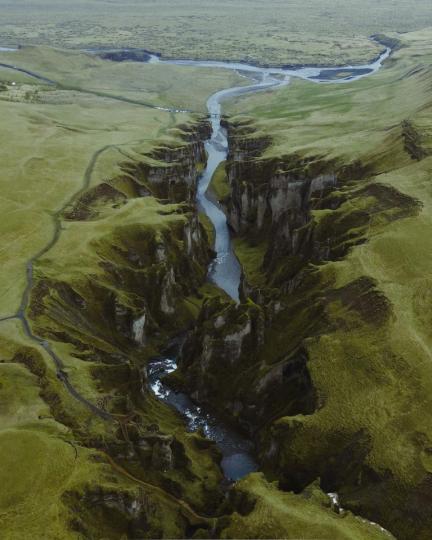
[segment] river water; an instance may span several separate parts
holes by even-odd
[[[339,68],[314,68],[310,67],[297,69],[263,68],[244,64],[209,61],[165,61],[152,54],[150,63],[170,64],[211,68],[222,68],[236,71],[249,79],[252,84],[222,90],[209,97],[207,107],[212,126],[211,138],[204,143],[208,156],[207,165],[200,178],[197,193],[197,208],[208,216],[215,229],[215,247],[216,256],[209,268],[208,276],[210,280],[226,292],[235,302],[239,303],[239,289],[241,277],[241,268],[233,250],[230,233],[225,214],[218,205],[208,194],[208,188],[214,173],[218,166],[226,160],[228,152],[227,133],[221,125],[222,102],[246,94],[273,89],[287,85],[292,77],[298,77],[314,83],[331,84],[352,82],[376,72],[390,53],[389,48],[374,62],[368,65]],[[149,379],[151,388],[158,398],[168,403],[180,412],[186,419],[189,430],[194,431],[202,429],[207,437],[215,441],[223,454],[221,466],[226,477],[231,480],[236,480],[258,469],[252,443],[228,427],[196,404],[186,394],[173,392],[163,381],[165,375],[175,370],[177,366],[175,357],[153,359],[149,366]]]
[[[209,269],[209,279],[223,290],[235,301],[239,303],[239,289],[241,277],[241,268],[233,250],[229,229],[225,215],[219,206],[207,194],[209,184],[217,167],[227,158],[228,150],[228,143],[226,131],[221,125],[221,108],[224,101],[243,95],[281,87],[289,84],[291,77],[297,77],[314,83],[339,84],[355,81],[377,72],[391,52],[390,48],[386,48],[385,52],[375,61],[368,65],[321,68],[307,67],[294,69],[288,68],[262,68],[248,64],[212,61],[176,60],[163,60],[151,54],[149,62],[156,64],[170,64],[188,66],[225,69],[236,71],[250,80],[252,84],[218,91],[207,100],[207,107],[212,126],[211,138],[205,143],[208,159],[207,165],[199,181],[197,197],[198,209],[206,214],[214,226],[215,232],[215,247],[216,256]]]
[[[236,480],[253,471],[258,470],[258,466],[253,456],[254,452],[254,444],[207,412],[204,408],[197,405],[185,394],[180,392],[175,392],[163,383],[163,377],[176,370],[177,366],[175,357],[161,357],[152,360],[148,367],[148,378],[150,386],[156,396],[173,407],[184,416],[189,431],[202,431],[206,437],[216,442],[222,454],[221,466],[225,476],[229,480]]]

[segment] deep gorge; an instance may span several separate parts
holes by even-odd
[[[90,536],[106,522],[133,537],[221,537],[239,515],[249,516],[259,500],[257,490],[275,489],[279,498],[293,492],[334,517],[338,514],[326,492],[340,492],[342,507],[392,529],[392,515],[377,493],[391,494],[397,480],[366,463],[373,441],[366,428],[338,431],[332,424],[322,431],[318,419],[328,400],[317,385],[313,350],[329,335],[369,325],[384,329],[392,314],[392,306],[370,277],[364,276],[342,286],[337,285],[327,264],[344,260],[352,248],[363,243],[373,215],[384,224],[418,214],[421,204],[391,187],[371,180],[374,165],[359,161],[345,163],[319,156],[305,158],[296,154],[266,158],[272,137],[256,136],[253,121],[234,122],[225,117],[220,131],[220,99],[282,85],[267,74],[260,84],[219,93],[211,105],[217,108],[208,121],[200,119],[177,130],[179,144],[161,145],[140,160],[121,162],[121,174],[80,194],[64,211],[65,224],[89,227],[92,237],[84,274],[77,260],[65,273],[51,267],[50,254],[36,264],[29,313],[35,333],[61,350],[64,346],[78,361],[88,363],[87,377],[96,383],[101,396],[97,404],[112,420],[102,427],[88,417],[75,420],[57,396],[61,380],[44,385],[53,416],[67,426],[82,447],[98,450],[113,470],[139,485],[139,494],[122,485],[65,494],[66,504],[86,517],[72,522],[73,529]],[[184,392],[195,404],[255,445],[254,458],[263,472],[233,486],[221,475],[222,450],[201,431],[188,429],[183,419],[151,393],[147,369],[153,360],[177,355],[166,348],[174,339],[178,347],[177,368],[162,382],[174,391]],[[226,158],[226,181],[230,194],[217,209],[225,235],[223,244],[210,245],[210,226],[197,210],[206,211],[205,194],[216,166]],[[45,375],[33,352],[18,358],[45,384]],[[73,370],[68,379],[89,391],[87,378],[74,380]],[[216,160],[206,143],[214,137]],[[222,271],[227,253],[231,262],[228,272]],[[232,247],[225,220],[235,240]]]
[[[256,443],[260,465],[266,473],[279,479],[280,487],[300,493],[320,476],[324,491],[342,491],[353,466],[361,469],[367,446],[367,435],[339,434],[324,452],[321,447],[315,456],[304,453],[303,462],[291,462],[289,447],[301,424],[273,421],[316,414],[324,404],[315,389],[308,367],[309,355],[305,342],[329,330],[328,304],[338,299],[358,315],[383,325],[392,309],[367,277],[343,289],[334,289],[331,282],[323,283],[315,266],[344,257],[351,247],[362,241],[362,228],[369,224],[365,215],[340,209],[347,197],[376,197],[375,211],[395,219],[417,211],[417,203],[379,184],[367,184],[367,168],[359,163],[349,167],[319,160],[302,160],[294,155],[280,161],[262,159],[269,140],[254,139],[253,126],[225,123],[231,147],[225,171],[232,195],[225,203],[228,219],[236,237],[246,242],[253,237],[252,248],[262,243],[261,258],[253,262],[264,277],[257,287],[248,276],[252,268],[244,268],[240,306],[222,296],[207,297],[199,311],[185,311],[184,299],[205,283],[211,252],[206,233],[190,203],[194,199],[199,174],[197,165],[205,158],[200,138],[209,132],[204,123],[184,128],[186,144],[178,150],[158,148],[153,155],[173,165],[159,169],[125,163],[122,167],[126,177],[108,182],[110,189],[97,188],[78,199],[65,215],[68,220],[95,220],[101,202],[121,207],[127,202],[115,185],[130,183],[137,198],[156,196],[166,200],[157,212],[175,217],[168,231],[157,234],[138,225],[117,228],[113,235],[93,242],[102,273],[96,280],[61,283],[43,277],[38,268],[30,314],[39,336],[72,344],[79,359],[97,359],[99,366],[91,372],[105,389],[119,396],[106,403],[111,413],[131,418],[118,429],[108,447],[111,456],[128,468],[153,467],[163,479],[168,470],[188,471],[187,447],[160,426],[149,433],[147,408],[153,399],[146,383],[145,364],[157,350],[163,351],[167,339],[192,326],[180,351],[179,370],[168,377],[168,384],[191,395],[193,400],[226,419]],[[353,455],[352,439],[364,450],[353,452],[358,462],[346,461],[346,471],[339,471],[345,455]],[[166,490],[178,497],[184,492],[177,483],[167,483]],[[321,222],[311,216],[314,209],[330,211]],[[363,507],[358,511],[376,520],[375,509]],[[113,494],[108,497],[120,512],[128,514]],[[327,452],[327,463],[338,463],[338,473],[321,458]],[[82,502],[95,499],[95,494],[86,494]],[[215,483],[214,491],[221,502],[223,497]],[[99,504],[105,505],[106,494],[99,495]]]

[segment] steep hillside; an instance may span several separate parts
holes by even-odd
[[[35,82],[19,74],[11,81],[6,74],[0,94],[1,123],[2,293],[0,328],[0,455],[2,460],[0,506],[2,538],[57,538],[180,537],[197,528],[212,525],[202,513],[211,511],[221,498],[219,456],[210,441],[186,432],[182,418],[154,398],[146,385],[146,361],[168,337],[191,322],[199,307],[210,254],[207,238],[191,203],[194,197],[197,177],[206,158],[202,142],[209,130],[207,122],[195,116],[167,112]]]

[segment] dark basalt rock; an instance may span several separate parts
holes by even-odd
[[[410,155],[413,160],[420,161],[428,156],[429,152],[423,147],[423,142],[422,137],[413,124],[406,119],[402,124],[402,136],[404,144],[405,151]]]
[[[105,60],[109,60],[115,62],[123,62],[127,61],[140,62],[146,62],[150,60],[150,54],[148,51],[139,49],[123,49],[125,50],[120,50],[100,52],[98,54],[99,57]]]

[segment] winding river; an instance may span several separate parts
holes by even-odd
[[[190,66],[222,68],[236,71],[248,78],[253,84],[218,91],[207,100],[207,107],[212,126],[211,137],[205,143],[208,159],[206,167],[200,178],[197,193],[197,208],[208,216],[215,229],[215,250],[216,256],[209,268],[208,276],[210,280],[226,292],[235,302],[239,303],[239,290],[241,278],[241,267],[233,250],[230,233],[225,214],[218,205],[208,194],[208,187],[218,166],[228,158],[228,142],[226,130],[221,126],[222,102],[246,94],[277,88],[289,84],[291,77],[298,77],[314,83],[340,84],[354,81],[377,72],[392,51],[388,48],[376,61],[367,65],[338,68],[315,68],[311,67],[294,69],[274,68],[262,68],[245,64],[210,61],[172,60],[163,60],[152,54],[150,58],[151,63],[170,64]],[[223,457],[221,465],[227,479],[236,480],[259,468],[254,458],[254,448],[250,441],[244,438],[197,405],[186,394],[173,392],[163,381],[163,377],[177,368],[175,356],[155,358],[149,365],[149,381],[155,395],[175,408],[187,419],[188,428],[192,431],[202,429],[207,437],[215,441],[222,452]]]
[[[241,268],[233,250],[228,226],[225,214],[221,209],[207,194],[208,188],[214,173],[219,165],[226,160],[228,152],[228,143],[226,131],[221,125],[221,116],[222,102],[246,94],[272,89],[288,85],[291,77],[297,77],[315,83],[345,83],[354,81],[377,72],[391,52],[391,48],[387,48],[372,64],[354,66],[321,68],[313,67],[305,67],[296,69],[286,68],[262,68],[248,64],[212,61],[174,60],[161,60],[157,55],[150,55],[149,63],[228,69],[236,71],[251,80],[254,84],[226,89],[217,92],[210,97],[206,103],[212,126],[212,132],[211,137],[205,144],[208,156],[208,162],[199,182],[197,196],[197,202],[199,210],[204,212],[213,224],[215,231],[215,247],[216,257],[209,269],[209,279],[221,288],[235,301],[239,303],[239,290],[241,275]]]

